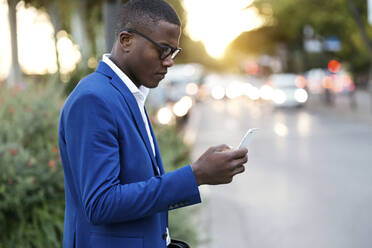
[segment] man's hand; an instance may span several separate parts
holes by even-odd
[[[241,173],[245,171],[244,165],[248,160],[247,154],[248,150],[245,148],[235,150],[231,150],[229,146],[225,145],[218,145],[220,146],[211,147],[195,162],[191,166],[195,176],[198,185],[207,184],[213,185],[218,184],[226,184],[231,182],[233,177],[237,174]]]

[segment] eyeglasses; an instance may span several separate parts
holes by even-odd
[[[149,37],[135,30],[131,29],[122,29],[120,32],[124,31],[137,34],[141,36],[152,43],[160,49],[160,52],[159,56],[160,60],[164,60],[168,57],[171,56],[171,59],[174,59],[178,54],[181,50],[181,48],[175,48],[169,45],[164,45],[157,42],[153,40]]]

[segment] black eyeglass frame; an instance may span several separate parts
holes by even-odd
[[[159,58],[160,60],[164,60],[168,57],[171,56],[172,61],[178,54],[182,49],[180,48],[175,48],[170,45],[164,45],[157,42],[151,39],[151,38],[144,34],[133,29],[122,29],[120,32],[120,33],[124,31],[128,32],[129,33],[134,33],[141,36],[142,37],[149,41],[156,46],[161,49],[161,53],[159,54]]]

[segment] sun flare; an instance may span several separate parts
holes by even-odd
[[[251,4],[253,0],[231,0],[226,3],[226,1],[220,0],[184,0],[183,2],[187,15],[187,22],[186,31],[192,40],[197,41],[201,41],[204,45],[208,54],[217,59],[222,58],[225,50],[228,45],[243,32],[257,28],[263,25],[263,18],[260,17],[257,10],[253,7],[246,7]]]

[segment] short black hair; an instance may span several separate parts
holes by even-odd
[[[160,21],[165,21],[176,25],[181,26],[181,22],[177,14],[170,4],[163,0],[130,0],[122,6],[119,13],[118,22],[116,28],[116,34],[117,36],[122,29],[130,29],[145,30],[151,32],[154,25],[155,25]]]

